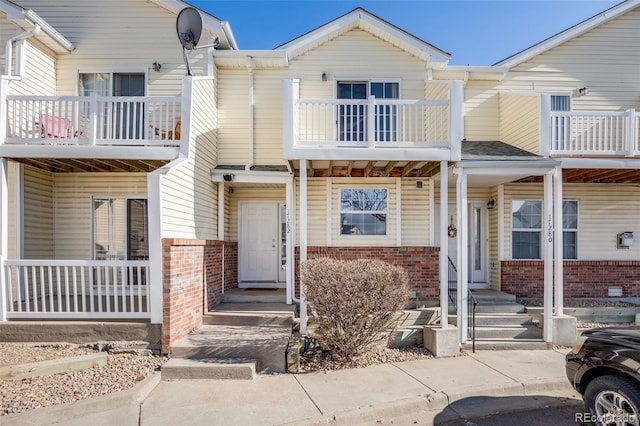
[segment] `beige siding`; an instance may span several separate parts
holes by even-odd
[[[501,207],[498,203],[498,190],[491,191],[491,199],[495,200],[495,204],[494,208],[488,211],[489,240],[488,249],[488,253],[489,267],[488,271],[489,275],[489,282],[492,289],[499,290],[500,288],[500,268],[499,245],[499,229],[500,225],[499,220],[499,211]]]
[[[215,111],[215,83],[213,78],[199,78],[193,80],[193,108],[191,112],[191,134],[190,149],[187,161],[162,178],[162,199],[163,207],[162,216],[163,238],[184,238],[217,239],[217,190],[210,177],[210,169],[216,165],[216,139],[215,124],[212,120],[212,111]],[[189,133],[187,129],[183,129],[182,137],[188,137]]]
[[[500,130],[501,128],[500,140],[505,141],[524,150],[540,155],[540,145],[539,141],[540,127],[540,97],[533,95],[526,96],[503,93],[500,96]]]
[[[354,29],[290,61],[286,69],[254,69],[254,82],[255,164],[282,164],[282,103],[281,88],[283,79],[300,78],[300,98],[336,98],[336,82],[340,80],[363,81],[374,79],[400,82],[402,99],[425,99],[425,94],[438,100],[446,96],[448,84],[431,83],[425,87],[426,71],[424,62],[392,45],[360,29]],[[220,124],[220,164],[246,164],[249,159],[249,74],[246,68],[224,69],[220,70],[219,104]],[[322,73],[328,73],[329,81],[323,82],[321,78]]]
[[[429,189],[428,180],[412,179],[402,179],[401,208],[402,246],[429,246],[429,223],[430,219],[429,214]],[[417,188],[417,182],[422,182],[422,188]]]
[[[308,210],[307,219],[308,245],[313,246],[327,246],[327,240],[328,219],[327,208],[327,179],[317,178],[309,178],[307,187],[308,197],[307,205]],[[336,206],[334,201],[332,206]],[[334,229],[333,224],[330,229]]]
[[[23,225],[24,233],[24,259],[54,259],[54,203],[53,196],[54,192],[53,175],[50,173],[24,166],[24,181],[24,221]]]
[[[563,190],[563,200],[577,200],[579,205],[578,252],[578,260],[637,260],[640,255],[640,245],[635,244],[629,249],[616,249],[616,235],[624,231],[633,231],[638,232],[636,228],[640,214],[640,205],[637,200],[640,199],[640,188],[632,185],[582,184],[565,184]],[[543,185],[533,184],[505,185],[505,255],[506,259],[511,259],[511,201],[516,200],[543,200]]]
[[[34,10],[76,46],[76,50],[71,54],[59,55],[58,60],[58,95],[75,95],[77,90],[77,70],[90,72],[121,71],[148,72],[149,82],[149,95],[177,95],[180,91],[182,78],[185,74],[185,68],[175,29],[176,15],[151,2],[142,0],[77,1],[71,0],[54,1],[46,0],[19,0],[20,5]],[[194,50],[190,55],[191,63],[195,75],[207,75],[207,49]],[[163,63],[163,70],[159,72],[151,71],[151,64],[156,61]],[[206,44],[209,34],[202,34],[201,44]],[[65,6],[69,12],[62,11]]]
[[[470,141],[485,141],[498,140],[500,136],[499,107],[499,87],[497,87],[496,82],[476,81],[468,81],[464,89],[464,137]]]
[[[89,259],[91,255],[91,224],[92,196],[100,197],[117,196],[131,196],[146,197],[147,191],[147,183],[146,174],[138,173],[125,174],[111,173],[89,173],[70,174],[57,174],[53,176],[55,197],[54,206],[55,240],[55,259]]]

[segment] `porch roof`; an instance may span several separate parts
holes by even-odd
[[[501,141],[471,141],[463,140],[461,147],[461,158],[464,162],[465,160],[484,161],[532,161],[541,160],[548,161],[548,159]]]

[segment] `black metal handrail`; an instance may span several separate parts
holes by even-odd
[[[475,353],[475,337],[476,315],[476,307],[478,303],[476,298],[473,295],[469,289],[468,294],[468,336],[472,342],[472,352]]]
[[[455,265],[450,257],[448,257],[448,293],[449,299],[454,306],[457,304],[457,269]]]

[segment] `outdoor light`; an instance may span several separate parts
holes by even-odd
[[[587,87],[583,87],[578,89],[578,93],[580,96],[584,96],[588,94],[589,93],[589,89]]]
[[[490,199],[487,203],[487,208],[490,210],[494,208],[495,206],[495,199]]]
[[[326,82],[328,79],[327,73],[325,72],[323,72],[321,78],[323,82]]]
[[[153,71],[157,72],[161,71],[163,66],[162,63],[155,61],[157,62],[153,62],[152,67]]]
[[[626,231],[628,232],[623,232],[619,234],[617,234],[617,248],[620,249],[629,249],[633,243],[634,235],[633,237],[633,232],[632,232]]]

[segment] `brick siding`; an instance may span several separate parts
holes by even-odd
[[[368,258],[379,259],[394,265],[403,267],[408,275],[410,289],[416,292],[420,300],[438,300],[439,296],[439,247],[320,247],[307,247],[307,258],[327,257],[347,260]],[[299,247],[296,247],[296,295],[299,295]]]
[[[608,287],[613,286],[622,287],[623,297],[640,297],[640,261],[565,261],[563,265],[563,286],[565,298],[599,298],[608,296]],[[501,261],[501,290],[522,297],[543,297],[544,267],[543,261],[512,261]]]
[[[222,251],[225,250],[225,289],[237,286],[237,244],[232,242],[176,239],[163,239],[163,321],[161,343],[163,353],[168,353],[172,344],[195,329],[202,325],[202,314],[220,300],[222,272]]]

